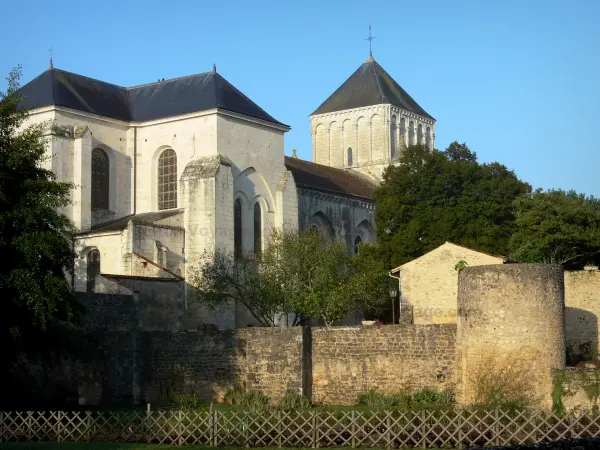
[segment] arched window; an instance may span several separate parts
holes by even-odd
[[[347,152],[347,164],[348,166],[352,166],[353,164],[353,155],[352,148],[350,147],[348,147]]]
[[[401,118],[400,121],[400,140],[402,144],[406,144],[406,123],[405,118]]]
[[[355,238],[354,245],[354,254],[356,255],[358,252],[358,247],[361,242],[362,244],[362,240],[360,236],[358,236]]]
[[[242,204],[239,198],[235,200],[234,207],[234,257],[239,259],[242,255]]]
[[[427,127],[426,130],[426,147],[429,149],[431,149],[431,131],[430,127]]]
[[[173,149],[165,149],[160,155],[158,161],[158,209],[163,210],[175,208],[177,207],[177,156]]]
[[[95,291],[95,282],[96,276],[100,274],[100,252],[96,249],[92,249],[87,255],[87,292],[89,293]]]
[[[393,115],[391,121],[391,131],[390,129],[391,137],[391,158],[394,159],[396,155],[396,151],[397,141],[396,137],[397,133],[397,126],[396,117],[397,116]]]
[[[420,124],[418,125],[417,136],[417,141],[418,145],[422,145],[423,143],[423,136],[422,125]]]
[[[254,252],[255,256],[260,256],[262,249],[262,221],[261,206],[257,201],[254,206]]]
[[[414,125],[413,121],[410,121],[409,126],[409,145],[415,145],[415,132]]]
[[[92,152],[91,189],[91,210],[102,209],[109,210],[109,160],[105,151],[99,148],[95,148]]]

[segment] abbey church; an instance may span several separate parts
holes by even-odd
[[[78,256],[71,282],[75,292],[133,293],[149,305],[174,304],[172,317],[163,313],[145,316],[147,329],[160,322],[169,329],[188,329],[207,322],[225,329],[253,325],[242,306],[233,304],[215,311],[195,310],[186,302],[186,275],[203,252],[218,249],[249,256],[263,248],[273,229],[315,227],[320,233],[344,241],[352,252],[360,242],[375,242],[375,226],[373,192],[387,165],[395,163],[407,145],[419,143],[434,148],[435,122],[371,56],[343,84],[310,115],[313,162],[284,155],[284,137],[290,126],[278,121],[242,93],[214,69],[209,72],[125,88],[55,68],[47,70],[21,88],[22,106],[31,109],[29,123],[50,122],[54,124],[49,132],[47,165],[61,181],[73,182],[72,204],[63,210],[77,228],[72,247]]]

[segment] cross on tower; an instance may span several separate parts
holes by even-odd
[[[376,38],[371,35],[371,25],[369,25],[369,34],[368,38],[364,39],[369,41],[369,46],[370,56],[372,56],[372,40]]]
[[[51,46],[49,50],[50,56],[50,69],[53,69],[53,61],[52,57],[53,49]]]

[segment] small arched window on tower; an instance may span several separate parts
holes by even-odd
[[[260,203],[256,202],[254,206],[254,251],[255,257],[260,257],[262,250],[262,215]]]
[[[396,117],[397,116],[393,115],[391,121],[390,133],[391,133],[390,139],[391,145],[391,159],[395,159],[396,155],[397,143],[397,124]]]
[[[96,249],[92,249],[87,255],[87,292],[91,293],[95,292],[95,284],[96,276],[100,274],[100,252]]]
[[[353,152],[351,147],[348,147],[347,152],[347,164],[348,166],[352,166],[353,164]]]
[[[409,126],[409,145],[415,145],[415,135],[414,122],[412,121],[410,121]]]
[[[423,136],[422,125],[420,124],[418,125],[417,134],[417,144],[419,145],[423,145]]]
[[[431,129],[432,128],[428,127],[426,129],[426,147],[431,150],[432,149],[431,138]]]
[[[99,148],[95,148],[92,152],[91,189],[91,209],[94,210],[100,209],[109,210],[109,160],[105,151]]]
[[[358,252],[358,248],[360,243],[362,243],[362,240],[360,236],[358,236],[355,238],[354,245],[354,254],[356,255]]]
[[[234,256],[236,259],[241,258],[242,254],[242,204],[239,198],[235,200],[234,207]]]
[[[173,149],[165,149],[160,155],[158,161],[158,209],[161,210],[172,209],[177,207],[177,156]]]

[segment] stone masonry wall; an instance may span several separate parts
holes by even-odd
[[[197,327],[192,331],[168,331],[144,326],[144,301],[136,296],[97,294],[87,297],[82,293],[90,315],[82,323],[98,350],[87,362],[87,386],[101,391],[97,398],[103,403],[136,402],[164,403],[170,401],[174,393],[195,393],[205,400],[221,401],[226,390],[237,386],[261,392],[276,402],[288,391],[303,393],[317,403],[353,405],[359,394],[371,390],[392,393],[402,390],[441,389],[452,386],[455,349],[456,324],[317,328],[283,327],[265,328],[255,327],[227,330],[208,325]],[[92,393],[85,394],[90,403]]]
[[[145,332],[143,340],[144,354],[143,381],[146,401],[153,403],[167,401],[173,393],[194,393],[207,400],[220,400],[227,389],[238,386],[260,391],[276,401],[289,389],[299,391],[301,387],[301,328],[252,328],[236,330],[219,330],[215,327],[208,326],[193,332]]]
[[[567,363],[574,363],[585,357],[592,357],[599,351],[599,341],[598,337],[599,331],[598,318],[600,314],[600,271],[594,270],[592,271],[581,271],[565,272],[564,276],[565,290],[565,316],[567,351],[570,361]]]
[[[443,389],[451,384],[452,378],[456,329],[456,325],[434,325],[412,326],[399,325],[395,326],[333,328],[329,330],[322,328],[312,330],[312,383],[313,401],[318,403],[350,405],[355,403],[358,394],[373,390],[389,393],[394,393],[404,389],[419,390],[426,388]]]

